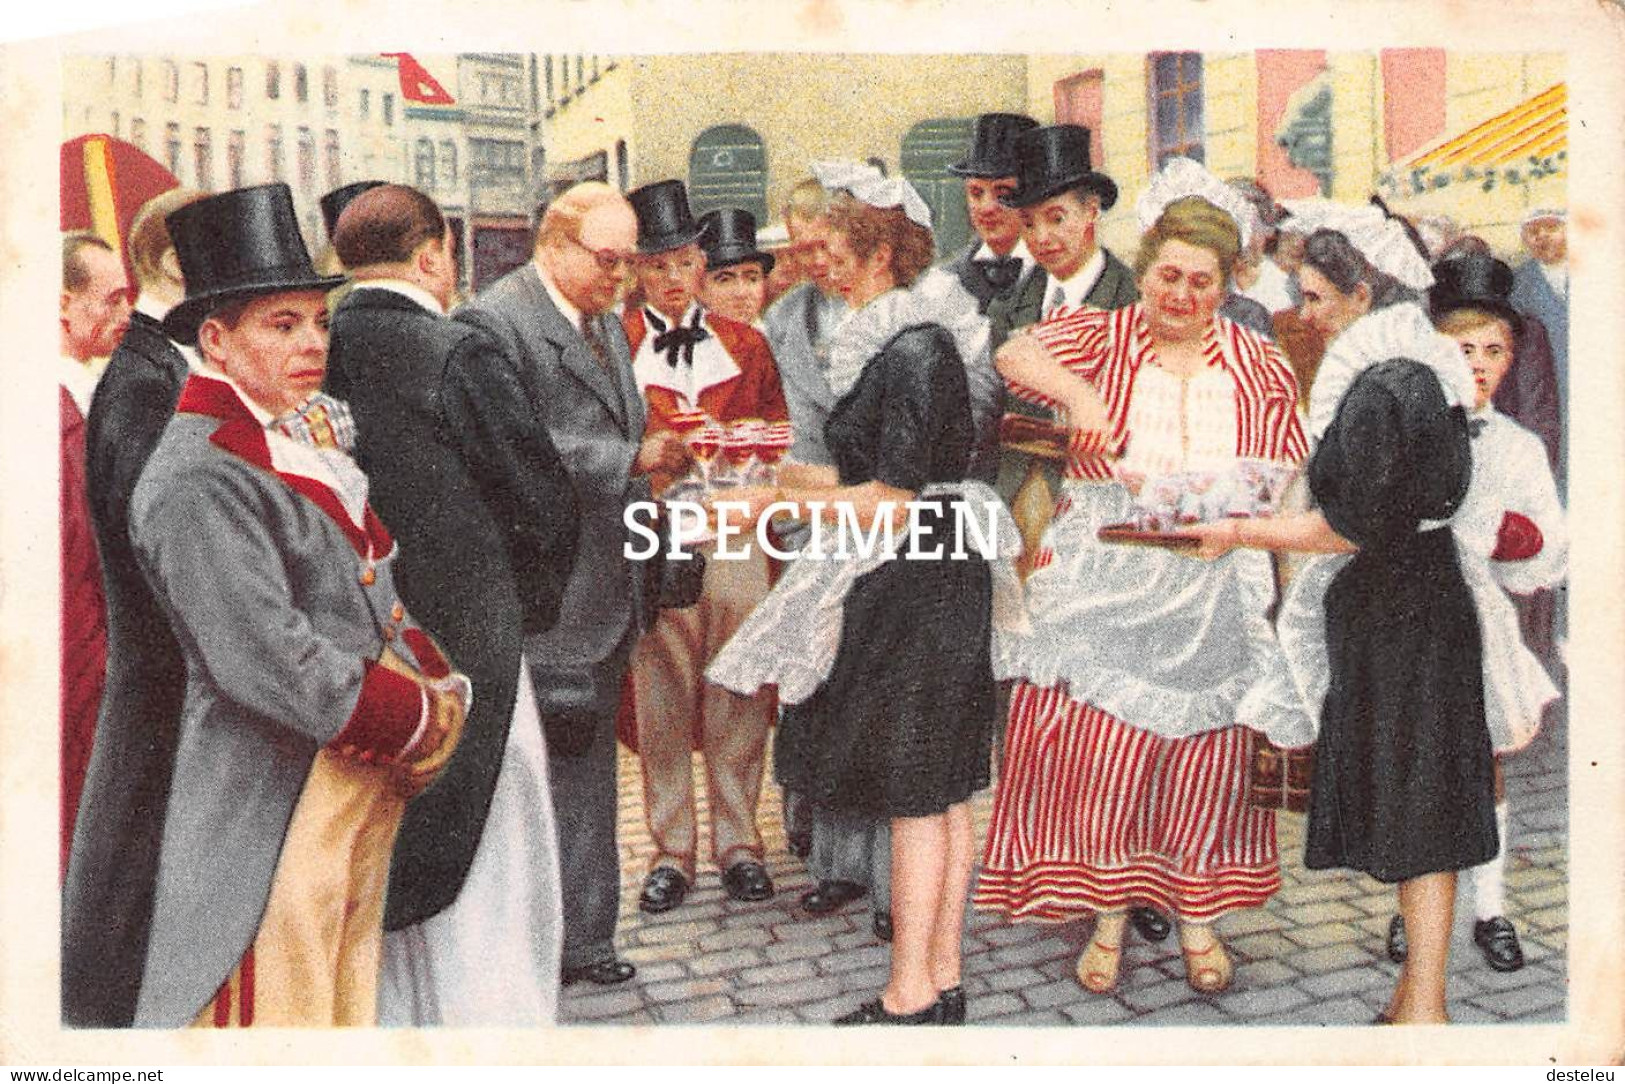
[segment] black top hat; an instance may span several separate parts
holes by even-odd
[[[168,335],[185,344],[195,344],[198,329],[210,312],[231,301],[275,293],[313,290],[326,292],[346,281],[342,276],[321,276],[315,271],[298,226],[292,195],[286,184],[276,183],[234,190],[197,201],[168,215],[166,221],[186,285],[186,298],[169,312],[163,323]]]
[[[1521,318],[1509,300],[1514,284],[1514,274],[1507,264],[1492,256],[1480,254],[1466,254],[1439,261],[1431,267],[1435,282],[1428,292],[1429,313],[1436,320],[1453,311],[1465,308],[1483,309],[1507,320],[1515,336],[1521,329]]]
[[[1078,187],[1088,188],[1100,198],[1102,211],[1109,210],[1117,200],[1117,186],[1109,177],[1092,169],[1090,155],[1091,131],[1081,126],[1063,124],[1038,128],[1022,133],[1016,142],[1018,188],[1014,193],[1000,197],[1000,201],[1010,207],[1028,207]]]
[[[988,113],[977,116],[973,123],[970,148],[965,160],[948,167],[949,172],[962,177],[993,178],[1016,176],[1018,168],[1015,144],[1019,135],[1038,127],[1038,121],[1024,115],[1001,113]]]
[[[677,180],[664,180],[635,189],[626,195],[636,214],[638,227],[637,248],[640,253],[653,254],[681,247],[699,241],[702,230],[692,215],[683,183]]]
[[[352,183],[335,189],[320,198],[319,202],[328,238],[333,238],[338,220],[347,206],[356,198],[365,192],[374,188],[384,186],[387,182],[376,180],[366,180]]]
[[[701,243],[706,256],[706,266],[709,271],[746,262],[758,262],[762,265],[764,274],[770,274],[775,264],[775,256],[758,250],[756,240],[756,221],[750,212],[739,209],[724,209],[710,212],[700,217],[699,224],[704,233]]]

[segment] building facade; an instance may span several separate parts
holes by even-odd
[[[74,56],[64,62],[64,137],[103,132],[133,143],[167,167],[184,185],[215,191],[280,180],[291,185],[307,243],[313,252],[324,252],[327,240],[317,204],[322,194],[343,184],[367,178],[411,184],[432,195],[445,210],[458,243],[464,290],[472,291],[528,257],[532,216],[537,202],[540,134],[534,57],[526,54],[393,55],[302,57]]]

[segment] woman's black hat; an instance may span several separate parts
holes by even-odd
[[[775,263],[775,256],[758,250],[756,238],[757,225],[753,215],[748,211],[740,209],[723,209],[707,213],[698,220],[703,233],[701,244],[706,256],[706,267],[709,271],[746,262],[757,262],[762,265],[764,274],[770,274]]]
[[[654,254],[685,246],[699,240],[703,230],[693,218],[683,182],[677,180],[663,180],[636,189],[626,195],[637,217],[637,251],[643,254]]]
[[[1064,124],[1032,129],[1021,134],[1016,142],[1018,188],[1014,192],[999,198],[1005,205],[1018,208],[1031,206],[1078,187],[1086,188],[1100,197],[1102,211],[1108,210],[1115,204],[1118,194],[1117,186],[1109,177],[1092,169],[1090,154],[1091,133],[1086,127]]]
[[[165,218],[186,285],[186,298],[169,312],[164,321],[165,332],[182,344],[194,344],[199,327],[211,312],[228,302],[269,294],[296,291],[328,291],[345,282],[344,276],[324,276],[316,273],[298,226],[292,194],[287,184],[277,183],[239,189],[208,197],[179,209]]]
[[[1038,122],[1029,116],[1007,113],[985,113],[975,118],[972,128],[970,146],[965,160],[948,167],[948,172],[962,177],[999,178],[1017,175],[1018,165],[1015,144],[1019,136],[1038,127]]]

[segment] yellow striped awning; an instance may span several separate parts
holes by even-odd
[[[1528,100],[1382,172],[1376,180],[1385,199],[1407,200],[1443,190],[1474,186],[1485,192],[1529,186],[1567,171],[1567,84],[1557,84]]]
[[[1503,165],[1532,157],[1543,158],[1567,150],[1566,84],[1557,84],[1527,101],[1412,159],[1402,168],[1449,169],[1470,165],[1481,167]]]

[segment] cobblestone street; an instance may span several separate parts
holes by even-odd
[[[1364,1025],[1383,1007],[1398,970],[1383,953],[1387,924],[1397,905],[1395,890],[1364,876],[1302,868],[1304,817],[1285,813],[1279,819],[1284,887],[1266,908],[1231,914],[1218,925],[1237,962],[1234,986],[1221,996],[1198,995],[1187,984],[1175,934],[1158,946],[1128,935],[1120,985],[1112,996],[1089,994],[1072,974],[1091,924],[1013,925],[994,915],[972,912],[966,931],[964,981],[973,1025]],[[800,911],[798,897],[812,884],[800,861],[787,853],[779,819],[780,795],[769,780],[760,808],[777,895],[764,903],[744,904],[727,899],[715,870],[704,869],[684,905],[661,916],[643,915],[635,905],[649,855],[637,758],[621,751],[622,955],[639,965],[638,978],[620,987],[572,986],[564,992],[560,1023],[614,1025],[704,1023],[773,1025],[822,1024],[878,993],[886,982],[889,947],[874,937],[867,900],[834,915],[815,917]],[[1506,765],[1513,824],[1507,879],[1508,915],[1518,927],[1528,965],[1512,974],[1491,971],[1471,941],[1472,901],[1469,879],[1462,878],[1451,961],[1451,1014],[1457,1024],[1560,1022],[1565,1016],[1567,916],[1567,791],[1565,726],[1554,719],[1531,747]],[[985,829],[990,794],[975,804],[979,842]]]

